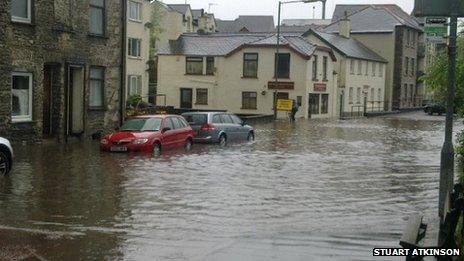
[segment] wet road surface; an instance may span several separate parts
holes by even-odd
[[[410,213],[421,212],[431,219],[437,215],[439,154],[443,142],[444,118],[424,116],[421,112],[395,116],[345,121],[300,121],[294,125],[284,122],[257,125],[257,140],[252,143],[232,145],[224,149],[214,146],[197,146],[190,153],[170,152],[157,159],[142,155],[100,154],[97,143],[88,142],[65,145],[48,144],[29,146],[16,146],[17,162],[13,173],[7,177],[0,178],[0,259],[34,257],[39,260],[316,260],[373,260],[372,247],[396,247],[406,219]],[[462,129],[462,123],[457,123],[457,129]]]

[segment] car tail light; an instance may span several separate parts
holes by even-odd
[[[201,131],[208,131],[215,130],[216,128],[213,124],[209,124],[207,123],[203,125],[201,129]]]

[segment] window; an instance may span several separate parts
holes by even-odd
[[[372,103],[375,99],[375,89],[373,88],[371,88],[370,93],[370,100]]]
[[[352,74],[354,74],[355,60],[351,59],[350,62],[350,74],[354,75]]]
[[[376,76],[376,72],[377,68],[376,70],[377,65],[374,61],[372,64],[372,76]]]
[[[12,75],[12,122],[32,121],[32,100],[33,96],[32,87],[32,73],[25,73],[13,72]]]
[[[222,123],[222,119],[221,119],[220,115],[214,115],[213,118],[212,123],[217,124],[218,124]]]
[[[232,119],[234,124],[242,124],[243,122],[238,116],[234,115],[229,115]]]
[[[410,84],[410,101],[413,102],[414,102],[414,85],[412,84]]]
[[[129,41],[128,46],[128,55],[132,57],[141,57],[141,39],[131,38],[129,38],[128,41]]]
[[[177,117],[170,117],[170,119],[172,122],[172,124],[174,128],[173,127],[174,131],[176,129],[182,129],[183,127],[182,123],[181,123]]]
[[[215,63],[215,58],[213,57],[207,57],[206,60],[206,75],[214,75],[215,65],[214,67]]]
[[[407,40],[406,45],[409,46],[411,42],[411,34],[410,30],[407,30]]]
[[[244,56],[243,75],[244,78],[257,78],[258,76],[258,54],[256,53],[245,53]]]
[[[318,56],[316,55],[314,56],[312,71],[312,79],[313,81],[317,81],[318,65]]]
[[[104,70],[103,68],[93,67],[94,68],[90,68],[90,88],[89,107],[94,108],[103,108],[104,106]]]
[[[379,102],[382,101],[382,97],[381,99],[382,95],[381,91],[382,92],[381,88],[380,87],[378,90],[377,97],[377,99]]]
[[[227,114],[224,114],[220,115],[220,116],[222,123],[227,124],[232,124],[234,123],[232,118],[228,115]]]
[[[321,97],[321,114],[327,114],[328,112],[329,98],[329,94],[322,94]]]
[[[12,0],[11,5],[11,17],[12,21],[19,22],[27,23],[31,23],[32,19],[31,18],[31,9],[32,11],[31,5],[31,1],[33,0]]]
[[[324,56],[323,59],[323,80],[326,81],[328,80],[328,57]]]
[[[358,60],[358,75],[362,75],[362,61],[360,60]]]
[[[186,60],[186,74],[191,75],[202,75],[203,73],[203,58],[201,57],[187,57]]]
[[[208,89],[200,88],[202,89],[198,88],[200,89],[196,89],[196,104],[199,105],[208,105]]]
[[[352,104],[353,102],[353,91],[354,93],[353,87],[350,87],[349,92],[349,103]]]
[[[403,102],[407,99],[407,95],[408,91],[407,93],[408,85],[406,84],[405,83],[402,91],[402,97],[401,97],[403,101]]]
[[[102,36],[105,32],[104,28],[105,24],[105,0],[90,0],[90,34]]]
[[[357,88],[356,99],[356,103],[360,104],[361,102],[361,88],[359,87]]]
[[[369,64],[369,63],[370,62],[366,61],[365,76],[368,76]]]
[[[130,75],[129,78],[129,96],[138,95],[142,95],[142,76],[138,75]]]
[[[415,73],[415,59],[413,58],[411,58],[411,75],[413,75],[414,77]]]
[[[164,127],[162,128],[169,128],[169,130],[174,130],[175,128],[174,124],[173,123],[170,118],[166,118],[164,121]]]
[[[142,21],[142,4],[138,2],[133,1],[129,1],[129,20],[140,22]]]
[[[290,78],[290,54],[286,53],[288,54],[283,53],[285,54],[279,54],[278,59],[277,58],[277,53],[276,56],[275,56],[277,60],[277,78]]]
[[[383,77],[384,65],[385,64],[379,63],[379,77]]]
[[[414,31],[412,34],[412,46],[414,49],[416,42],[416,37],[417,35]]]
[[[297,101],[296,101],[298,106],[301,107],[302,105],[302,96],[297,96]]]
[[[257,93],[255,92],[242,92],[242,109],[257,109]]]
[[[405,73],[403,74],[408,75],[409,71],[409,58],[407,57],[405,57],[405,62],[404,67]]]

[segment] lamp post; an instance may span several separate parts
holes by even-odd
[[[274,114],[274,118],[276,121],[277,117],[277,93],[279,81],[278,78],[278,70],[280,45],[281,25],[281,13],[282,5],[286,4],[297,3],[305,3],[322,2],[323,4],[323,18],[325,18],[325,8],[326,0],[291,0],[289,1],[279,1],[278,6],[278,18],[276,47],[275,68],[275,76],[274,74],[275,80],[274,101],[274,107],[273,105]]]

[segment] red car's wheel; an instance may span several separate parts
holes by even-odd
[[[188,139],[185,144],[184,147],[184,148],[186,151],[190,151],[192,147],[193,143],[191,139]]]
[[[154,143],[153,148],[153,154],[154,156],[158,156],[161,155],[161,146],[159,142],[155,142],[157,143]]]

